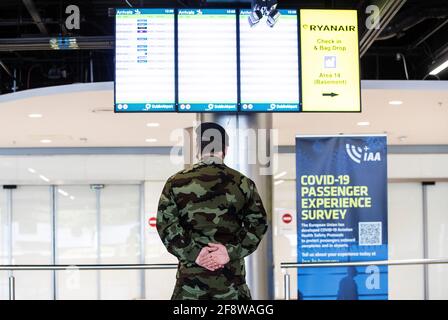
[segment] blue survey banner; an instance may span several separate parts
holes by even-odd
[[[359,136],[296,136],[296,173],[298,256],[298,263],[353,262],[388,260],[387,189],[387,140],[385,135]],[[314,267],[298,269],[298,298],[308,300],[388,300],[388,266],[368,265],[352,267]]]

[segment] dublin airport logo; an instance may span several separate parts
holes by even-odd
[[[361,162],[374,162],[381,161],[381,153],[379,152],[369,152],[370,148],[366,146],[363,148],[354,145],[348,144],[346,144],[346,151],[349,157],[355,162],[359,164],[361,164]]]

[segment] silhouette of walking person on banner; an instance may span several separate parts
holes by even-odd
[[[351,266],[347,268],[347,276],[341,279],[337,296],[337,300],[359,300],[358,289],[357,283],[356,282],[354,278],[358,275],[356,268]]]

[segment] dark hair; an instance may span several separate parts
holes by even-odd
[[[206,122],[201,124],[196,128],[197,142],[198,148],[200,145],[200,154],[208,153],[212,154],[222,152],[225,154],[225,150],[228,145],[229,139],[228,135],[223,127],[216,123]]]

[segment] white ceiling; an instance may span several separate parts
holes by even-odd
[[[175,129],[189,127],[195,124],[196,114],[170,114],[166,113],[146,114],[113,114],[113,83],[89,83],[30,90],[0,96],[0,147],[95,147],[118,146],[170,146],[180,142],[169,137]],[[327,113],[273,114],[274,128],[279,129],[279,145],[293,145],[295,134],[333,134],[388,133],[389,144],[448,144],[448,81],[363,81],[362,88],[363,112],[349,114]],[[389,106],[389,100],[402,100],[403,104],[399,106]],[[34,119],[27,117],[32,113],[43,114],[42,118]],[[371,126],[361,127],[356,124],[361,121],[369,121]],[[161,123],[159,127],[146,127],[147,122]],[[51,139],[51,144],[41,144],[42,139]],[[149,138],[156,138],[158,142],[145,142]],[[92,112],[95,110],[106,110],[106,112]],[[403,136],[407,136],[404,140],[399,140]]]

